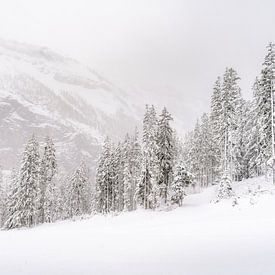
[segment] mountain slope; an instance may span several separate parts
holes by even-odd
[[[137,122],[138,114],[138,109],[127,102],[127,94],[89,68],[74,60],[57,54],[46,48],[33,46],[10,41],[0,40],[0,163],[7,169],[15,166],[20,156],[23,145],[33,132],[41,139],[45,134],[53,137],[57,146],[59,158],[63,166],[71,168],[78,164],[81,158],[85,158],[93,167],[102,141],[106,135],[119,138],[123,136],[127,131],[132,131]]]
[[[199,194],[188,195],[184,201],[183,207],[168,212],[164,211],[137,211],[130,213],[123,213],[116,217],[98,215],[82,221],[66,221],[53,224],[45,224],[32,229],[13,230],[0,232],[1,256],[0,266],[1,274],[101,274],[143,274],[158,275],[163,274],[176,275],[181,274],[204,275],[217,275],[248,274],[252,275],[269,274],[274,274],[275,266],[274,258],[275,252],[275,222],[273,210],[275,206],[274,194],[274,186],[270,183],[265,182],[264,178],[257,178],[233,184],[234,190],[240,198],[237,206],[232,207],[232,200],[225,200],[218,203],[210,203],[214,198],[214,187],[210,187]]]

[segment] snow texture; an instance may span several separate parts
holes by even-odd
[[[211,203],[214,197],[217,185],[206,189],[201,193],[187,196],[182,207],[169,212],[159,211],[140,210],[133,213],[124,213],[116,217],[98,215],[94,217],[73,222],[69,221],[40,226],[32,229],[20,229],[0,232],[0,266],[1,274],[67,274],[126,274],[175,275],[182,274],[203,275],[274,274],[275,267],[275,219],[273,214],[275,206],[274,187],[263,178],[255,178],[231,185],[239,198],[236,206],[232,207],[232,199],[222,200],[219,204]]]

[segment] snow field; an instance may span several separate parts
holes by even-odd
[[[234,184],[234,189],[239,197],[237,206],[232,207],[232,200],[223,201],[217,204],[210,203],[214,196],[215,187],[211,187],[198,194],[189,195],[184,202],[184,206],[168,212],[162,211],[144,211],[140,210],[130,213],[124,213],[118,216],[95,216],[91,218],[73,222],[69,221],[40,226],[32,229],[23,229],[0,232],[0,268],[1,274],[119,274],[161,274],[165,275],[188,274],[196,275],[247,274],[275,274],[275,217],[273,209],[275,209],[275,198],[272,192],[273,187],[262,178]],[[256,195],[246,190],[259,186],[267,192],[260,192]]]

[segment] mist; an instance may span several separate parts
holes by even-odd
[[[275,7],[274,1],[215,1],[211,0],[205,1],[178,0],[166,1],[125,1],[121,0],[113,1],[34,1],[11,1],[3,3],[0,12],[0,37],[27,43],[48,47],[81,61],[102,74],[121,87],[138,94],[143,90],[151,102],[160,105],[166,102],[170,109],[173,108],[179,117],[185,121],[184,125],[190,127],[201,112],[209,110],[209,102],[213,84],[217,76],[223,74],[225,67],[230,66],[234,67],[240,75],[243,95],[248,99],[251,95],[251,87],[263,61],[266,46],[269,41],[274,41],[275,35],[274,27],[275,23],[274,11]]]

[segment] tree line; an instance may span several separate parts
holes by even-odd
[[[199,121],[198,120],[193,130],[186,135],[184,145],[185,164],[188,170],[196,176],[196,181],[202,186],[206,186],[215,181],[220,181],[225,175],[232,180],[238,181],[255,176],[267,175],[273,165],[273,158],[272,147],[274,147],[274,140],[272,140],[272,133],[274,125],[272,120],[274,100],[272,101],[274,90],[275,68],[275,49],[274,44],[270,43],[267,47],[267,53],[264,59],[260,73],[253,86],[253,96],[252,100],[246,100],[242,97],[239,82],[240,78],[237,73],[233,68],[226,68],[222,77],[218,77],[214,85],[213,92],[211,99],[211,109],[209,113],[204,113]]]
[[[137,128],[132,136],[127,134],[124,140],[115,144],[107,137],[104,143],[98,162],[95,182],[90,177],[86,163],[82,161],[78,168],[71,174],[67,176],[58,171],[55,145],[50,137],[45,138],[42,149],[34,134],[25,146],[19,171],[12,171],[8,187],[5,191],[2,184],[0,184],[1,207],[1,224],[3,228],[8,229],[23,227],[31,227],[39,224],[48,223],[80,216],[99,213],[103,214],[112,213],[118,213],[124,211],[132,211],[140,207],[146,209],[155,209],[159,207],[169,207],[173,205],[181,206],[185,193],[185,188],[192,184],[192,176],[186,170],[182,163],[181,144],[170,124],[173,119],[165,107],[158,117],[154,106],[146,106],[143,122],[142,137],[139,137]]]

